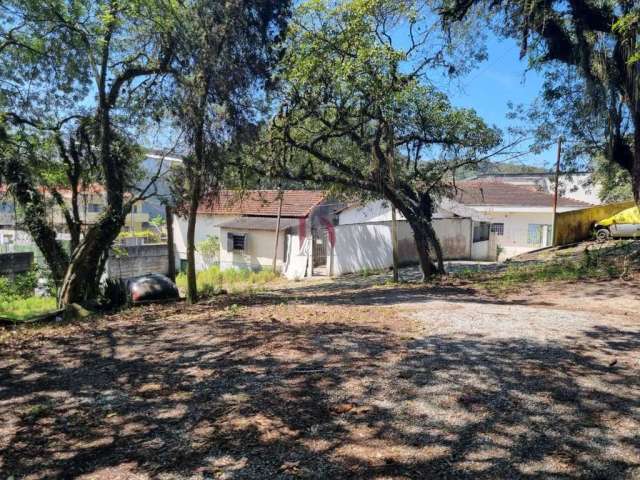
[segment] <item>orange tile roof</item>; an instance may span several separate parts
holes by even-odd
[[[553,207],[553,195],[538,190],[534,187],[510,184],[503,182],[467,181],[457,183],[457,191],[454,198],[459,202],[466,205],[487,205],[504,206],[537,207]],[[587,207],[592,205],[589,203],[565,197],[558,197],[558,207]]]
[[[277,216],[279,205],[279,190],[251,190],[242,192],[233,190],[222,190],[216,195],[212,195],[202,200],[197,213],[204,214],[260,216]],[[326,197],[325,192],[312,190],[283,190],[282,217],[307,217],[313,208],[323,202]]]

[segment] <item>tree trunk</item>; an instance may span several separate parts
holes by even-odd
[[[200,176],[193,174],[190,180],[191,188],[188,217],[187,236],[187,303],[192,304],[196,302],[198,296],[196,278],[195,251],[195,230],[197,218],[197,210],[199,205],[201,193],[202,183]]]
[[[73,303],[85,304],[86,302],[94,299],[98,292],[100,279],[103,273],[108,252],[123,227],[127,212],[115,213],[109,209],[99,222],[92,226],[81,241],[78,247],[74,251],[61,288],[59,294],[58,302],[60,307]]]
[[[636,120],[635,124],[634,141],[633,164],[631,175],[632,177],[632,187],[634,198],[636,205],[640,206],[640,113],[639,113]]]
[[[427,281],[436,274],[442,274],[444,271],[441,247],[430,222],[422,217],[418,217],[412,214],[408,215],[404,214],[413,231],[421,270],[423,275],[422,279],[423,283]],[[433,262],[431,253],[432,249],[435,254],[437,264]]]
[[[409,204],[393,191],[387,189],[386,193],[389,200],[405,217],[412,229],[416,245],[420,267],[423,275],[422,281],[426,282],[435,274],[444,274],[444,268],[442,248],[431,223],[433,210],[433,203],[431,198],[428,193],[421,193],[417,194],[417,201],[413,201]],[[431,252],[435,253],[436,261],[436,265],[432,260]]]
[[[436,273],[441,275],[445,273],[442,248],[431,221],[425,223],[425,230],[427,234],[428,240],[431,247],[435,253],[437,265]]]
[[[46,208],[43,196],[28,180],[28,176],[21,166],[17,161],[9,164],[6,172],[7,180],[14,185],[14,193],[16,201],[24,210],[24,223],[35,244],[42,253],[51,273],[54,283],[58,287],[62,284],[69,261],[69,256],[61,244],[56,238],[56,232],[47,222]]]

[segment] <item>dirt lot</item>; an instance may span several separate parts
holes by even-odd
[[[640,478],[640,320],[637,282],[577,283],[532,288],[507,298],[490,298],[458,285],[384,287],[371,285],[377,280],[344,279],[336,283],[299,283],[252,297],[222,298],[190,308],[183,305],[141,308],[85,324],[62,325],[5,334],[0,344],[0,477],[31,478],[171,479],[176,478],[413,478]]]

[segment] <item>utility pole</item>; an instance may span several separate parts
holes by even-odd
[[[282,208],[283,204],[283,192],[284,191],[280,190],[278,196],[279,194],[279,205],[278,209],[276,226],[275,235],[275,242],[273,260],[272,265],[272,269],[274,273],[276,272],[277,258],[279,239],[280,228]]]
[[[552,245],[556,245],[557,236],[556,235],[557,211],[558,195],[559,183],[560,167],[561,155],[562,141],[562,137],[560,136],[557,143],[557,157],[556,161],[555,184],[554,192],[553,213],[553,220],[552,233],[553,237],[552,241]]]

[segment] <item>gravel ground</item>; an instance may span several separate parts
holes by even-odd
[[[516,300],[488,298],[459,286],[380,288],[354,277],[336,282],[302,283],[252,297],[220,298],[208,305],[147,307],[86,323],[15,332],[0,339],[0,470],[2,478],[166,479],[361,478],[365,479],[494,478],[640,478],[640,318],[628,312],[572,311],[563,305],[532,305],[523,295]]]

